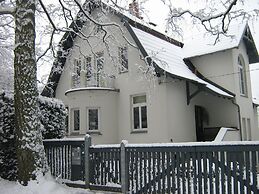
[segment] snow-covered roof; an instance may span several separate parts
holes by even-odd
[[[254,104],[259,105],[259,63],[253,63],[255,64],[250,64],[250,71],[251,83],[252,95],[252,99]]]
[[[217,87],[201,79],[197,76],[188,68],[183,59],[184,59],[183,50],[182,48],[168,42],[141,30],[132,26],[131,27],[134,32],[147,53],[150,58],[162,69],[169,73],[174,75],[180,77],[200,83],[206,85],[207,88],[221,95],[228,97],[233,97],[233,96]]]
[[[246,27],[248,26],[246,22],[241,24],[236,24],[230,25],[226,34],[225,36],[221,34],[215,45],[216,36],[213,36],[209,33],[204,33],[196,35],[191,38],[187,39],[184,43],[184,52],[185,58],[189,58],[199,56],[216,52],[233,48],[238,47],[245,31]]]

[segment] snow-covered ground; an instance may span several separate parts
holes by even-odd
[[[30,181],[27,187],[21,185],[17,182],[8,181],[1,178],[0,179],[0,193],[3,194],[91,194],[98,193],[96,194],[101,194],[104,192],[95,192],[84,189],[72,188],[60,183],[59,183],[49,175],[46,175],[46,176],[38,178],[38,181]]]

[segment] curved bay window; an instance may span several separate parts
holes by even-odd
[[[243,95],[247,95],[247,90],[246,75],[245,63],[243,58],[242,55],[239,55],[238,60],[238,70],[239,80],[240,94]]]

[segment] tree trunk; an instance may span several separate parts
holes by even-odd
[[[15,118],[15,122],[17,146],[18,174],[18,179],[21,184],[27,185],[28,181],[36,178],[37,175],[45,172],[46,163],[40,128],[41,126],[39,119],[39,110],[37,102],[38,101],[37,80],[37,69],[35,57],[35,0],[16,0],[15,27],[15,48],[14,53],[15,57],[14,62],[14,96]]]

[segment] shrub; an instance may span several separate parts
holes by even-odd
[[[2,92],[0,95],[0,177],[10,180],[16,180],[17,174],[17,162],[15,150],[15,134],[14,111],[13,95],[8,95]],[[65,120],[67,113],[64,104],[60,100],[48,98],[40,96],[39,99],[40,119],[42,126],[42,133],[43,139],[61,138],[64,137],[66,128],[65,124]]]

